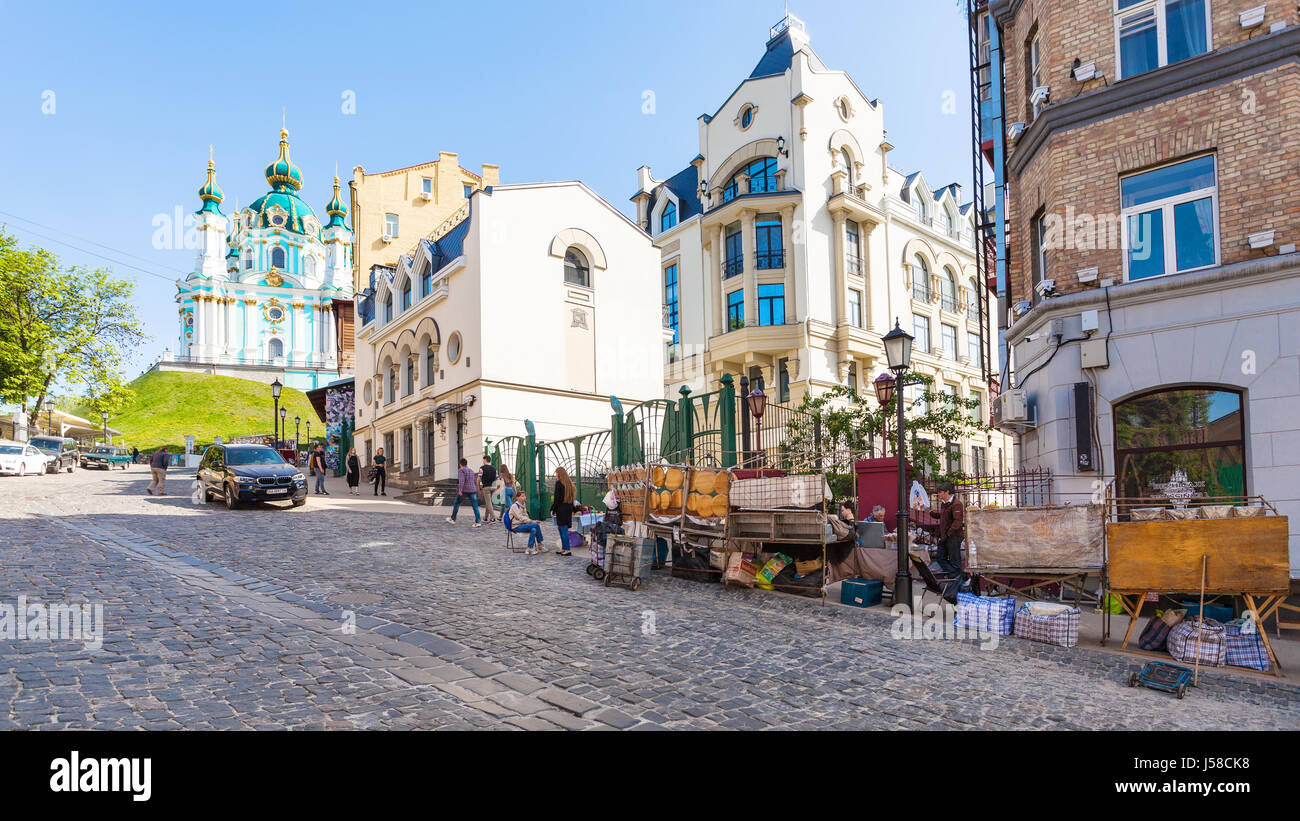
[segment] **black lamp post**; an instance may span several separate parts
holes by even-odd
[[[282,388],[282,385],[277,378],[271,385],[272,394],[274,402],[273,419],[273,424],[275,427],[275,432],[276,448],[279,449],[279,400]]]
[[[53,399],[47,399],[45,403],[45,408],[47,412],[47,429],[50,435],[54,435],[52,424],[52,419]]]
[[[909,370],[913,337],[902,330],[896,318],[896,327],[883,337],[888,368],[895,374],[891,394],[897,398],[897,429],[898,487],[897,536],[898,564],[894,588],[894,602],[907,601],[910,606],[911,581],[909,563],[908,527],[909,521],[907,501],[905,447],[905,428],[903,390],[905,384],[904,375]]]
[[[281,440],[281,444],[277,447],[282,448],[288,443],[283,443],[283,437],[287,435],[287,423],[286,418],[287,412],[287,408],[282,406],[279,409]]]
[[[306,428],[306,432],[309,446],[311,443],[311,423],[309,419],[305,424]]]
[[[761,469],[764,461],[764,456],[761,432],[761,419],[765,410],[766,400],[765,394],[761,387],[757,387],[746,397],[751,413],[755,420],[755,425],[757,436],[758,463]]]
[[[300,416],[295,416],[295,448],[299,453],[301,450],[301,445],[299,433],[300,427]]]
[[[107,425],[107,420],[109,416],[108,411],[102,411],[101,413],[103,425],[103,429],[105,444],[109,444]]]
[[[895,387],[895,378],[887,372],[882,372],[873,382],[876,397],[883,411],[888,405],[894,395]],[[882,412],[882,458],[887,455],[888,435],[888,415]]]

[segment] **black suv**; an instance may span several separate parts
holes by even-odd
[[[204,502],[210,502],[215,495],[221,498],[228,509],[236,509],[243,502],[290,501],[295,507],[305,504],[307,493],[305,477],[296,467],[287,463],[279,453],[267,446],[254,444],[232,444],[209,446],[198,468],[197,477]]]
[[[78,464],[79,455],[75,441],[71,438],[52,436],[36,436],[29,439],[29,444],[51,458],[46,467],[47,473],[56,473],[63,469],[71,473]]]

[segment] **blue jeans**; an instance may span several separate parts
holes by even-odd
[[[534,523],[530,523],[517,526],[513,528],[513,532],[518,533],[528,533],[529,537],[528,543],[528,547],[531,548],[542,542],[542,532],[540,524]]]
[[[569,539],[569,530],[568,526],[556,525],[559,533],[559,551],[566,551],[570,550]]]
[[[325,492],[325,474],[323,470],[317,471],[315,482],[315,493],[321,493]]]
[[[503,490],[504,499],[503,514],[504,517],[504,512],[509,511],[513,503],[515,492],[513,488],[505,487]]]
[[[481,518],[478,505],[477,493],[459,493],[453,506],[451,518],[454,522],[459,509],[463,500],[468,499],[471,503],[473,507],[476,523],[481,522]]]

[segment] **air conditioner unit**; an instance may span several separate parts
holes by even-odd
[[[999,414],[1000,421],[1005,423],[1016,422],[1028,422],[1028,404],[1024,392],[1019,390],[1011,390],[998,396]]]
[[[429,201],[433,200],[431,191],[421,191],[420,198],[425,201]]]
[[[391,243],[393,240],[393,234],[388,230],[384,230],[382,237],[382,241],[385,243]]]

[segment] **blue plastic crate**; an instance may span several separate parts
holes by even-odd
[[[1231,606],[1227,606],[1207,603],[1204,608],[1206,617],[1225,624],[1234,619],[1234,611]],[[1185,618],[1190,618],[1200,613],[1200,602],[1181,602],[1178,606],[1187,610]]]
[[[870,580],[859,578],[845,579],[841,584],[841,593],[840,600],[842,604],[859,607],[870,607],[880,604],[882,598],[883,584],[877,580]]]

